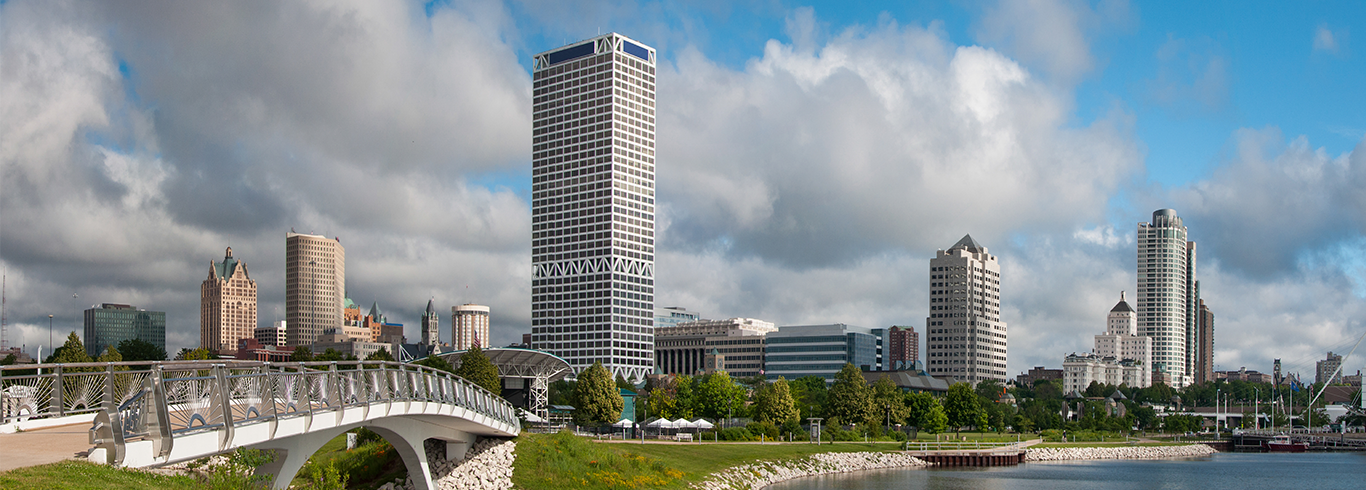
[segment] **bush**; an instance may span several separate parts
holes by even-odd
[[[782,423],[782,424],[779,428],[780,433],[783,435],[791,434],[795,437],[806,432],[801,426],[799,422],[795,419],[790,419]]]
[[[719,433],[720,439],[726,441],[749,441],[758,439],[748,429],[741,427],[732,427],[723,429]]]
[[[254,475],[255,469],[259,466],[269,463],[274,460],[274,453],[253,449],[238,448],[236,452],[229,454],[222,463],[210,467],[205,479],[205,486],[210,489],[215,490],[268,489],[272,487],[272,478],[267,475]]]
[[[751,434],[764,436],[768,440],[775,440],[779,438],[779,428],[770,422],[753,422],[746,425],[745,427]]]

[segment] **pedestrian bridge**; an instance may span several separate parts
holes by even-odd
[[[286,488],[307,459],[325,443],[350,429],[368,427],[392,443],[419,487],[433,488],[424,443],[431,438],[445,443],[447,458],[460,458],[477,437],[515,437],[521,430],[512,404],[476,385],[446,372],[410,364],[362,361],[275,363],[248,361],[174,361],[6,366],[0,369],[0,425],[29,423],[43,419],[89,420],[93,414],[89,460],[123,467],[156,467],[246,448],[275,450],[275,461],[257,471],[274,477],[275,488]]]

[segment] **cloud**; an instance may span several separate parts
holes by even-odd
[[[1331,53],[1336,53],[1339,47],[1333,31],[1328,28],[1325,24],[1320,24],[1315,30],[1313,38],[1313,49],[1316,51],[1325,51]]]
[[[1004,0],[987,7],[976,31],[977,39],[984,44],[999,46],[1007,53],[1048,74],[1068,86],[1094,69],[1097,63],[1090,47],[1091,38],[1106,29],[1120,28],[1129,23],[1130,14],[1127,1],[1102,1],[1093,7],[1084,1],[1056,0]]]
[[[1177,113],[1217,112],[1225,109],[1229,103],[1229,87],[1231,82],[1227,57],[1221,54],[1222,48],[1209,38],[1187,39],[1179,38],[1169,35],[1167,41],[1154,53],[1159,65],[1155,78],[1145,81],[1148,101]]]

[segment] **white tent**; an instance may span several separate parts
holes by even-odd
[[[698,426],[695,423],[684,418],[680,418],[679,420],[674,421],[675,425],[678,429],[691,429],[695,432]]]
[[[611,425],[617,428],[626,428],[633,427],[634,423],[628,419],[623,418],[619,421]]]
[[[523,409],[519,409],[520,413],[527,422],[534,423],[544,423],[547,421],[545,419],[533,413]]]
[[[693,422],[694,426],[700,429],[712,429],[716,426],[710,422],[705,419],[700,418]]]
[[[646,427],[659,429],[672,428],[676,427],[673,422],[666,418],[659,418],[645,424]]]

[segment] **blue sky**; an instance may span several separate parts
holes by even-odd
[[[46,315],[78,326],[72,291],[91,301],[127,302],[168,312],[171,348],[197,344],[197,290],[205,265],[230,245],[259,282],[263,322],[283,308],[283,233],[292,227],[342,237],[347,247],[348,292],[358,303],[380,302],[393,319],[412,326],[429,297],[441,304],[481,303],[493,307],[494,342],[516,341],[529,323],[529,217],[530,63],[534,53],[614,30],[656,47],[663,60],[659,72],[657,301],[719,318],[744,316],[786,324],[924,325],[928,296],[922,270],[933,253],[970,233],[1003,262],[1003,316],[1011,328],[1010,371],[1057,364],[1065,353],[1087,350],[1121,291],[1134,289],[1134,226],[1159,208],[1176,208],[1199,244],[1201,285],[1216,316],[1216,365],[1268,370],[1273,357],[1311,362],[1366,329],[1357,321],[1366,311],[1366,154],[1358,150],[1366,131],[1358,37],[1366,35],[1366,8],[1357,3],[1200,2],[1191,4],[1053,0],[970,2],[806,2],[466,1],[247,5],[228,2],[99,2],[0,1],[0,189],[0,263],[8,270],[10,318],[25,343],[45,342]]]

